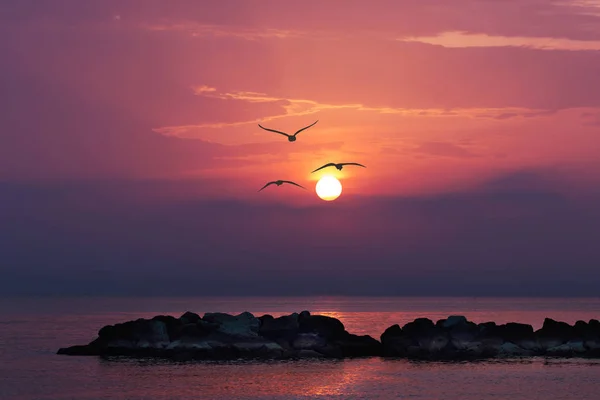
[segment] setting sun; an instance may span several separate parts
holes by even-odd
[[[342,186],[340,181],[336,178],[329,175],[325,175],[319,180],[316,185],[316,192],[318,196],[322,199],[326,201],[331,201],[337,199],[341,194],[342,190]]]

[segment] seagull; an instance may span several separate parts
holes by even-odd
[[[272,129],[266,128],[258,124],[259,127],[267,131],[278,133],[282,135],[288,136],[287,137],[289,142],[293,142],[296,141],[296,135],[302,131],[311,127],[316,124],[318,120],[313,123],[297,131],[292,135],[276,130]]]
[[[270,185],[274,184],[278,186],[280,186],[284,183],[286,183],[294,185],[304,189],[307,189],[298,184],[291,181],[283,180],[276,180],[278,181],[273,181],[269,182],[258,191],[259,192],[261,191]]]
[[[328,167],[333,166],[339,170],[341,171],[345,165],[354,165],[366,168],[367,167],[363,165],[358,163],[348,162],[350,163],[329,163],[322,166],[311,172],[313,173],[317,171]]]

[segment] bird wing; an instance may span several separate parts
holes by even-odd
[[[316,121],[310,125],[307,126],[301,129],[296,132],[295,132],[293,136],[295,136],[302,131],[307,129],[311,127],[317,123],[318,121],[318,120]]]
[[[262,191],[264,189],[270,185],[273,184],[277,183],[274,181],[271,182],[269,182],[262,187],[258,192]]]
[[[327,164],[326,164],[318,168],[311,172],[312,173],[330,166],[334,166],[337,164],[333,163],[329,163]]]
[[[350,162],[348,163],[341,163],[341,165],[353,165],[360,166],[365,168],[367,167],[363,165],[358,163]]]
[[[264,127],[259,124],[258,125],[259,127],[267,131],[273,132],[276,133],[289,137],[290,135],[286,133],[277,130],[266,128]]]
[[[282,181],[282,182],[291,184],[297,186],[301,188],[306,189],[306,188],[294,182],[290,181],[287,181],[286,180]]]

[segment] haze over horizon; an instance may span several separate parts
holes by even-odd
[[[0,122],[0,293],[7,295],[252,295],[596,296],[600,279],[600,63],[600,1],[483,0],[347,1],[342,9],[333,1],[308,0],[297,4],[267,0],[203,2],[189,0],[93,1],[58,0],[48,3],[0,1],[0,75]],[[337,176],[343,184],[342,196],[326,203],[314,195],[314,184],[325,173]],[[259,128],[258,124],[290,133],[319,119],[319,123],[300,134],[294,143]],[[321,171],[309,174],[325,162],[363,162],[368,168]],[[256,191],[274,179],[289,179],[308,187],[308,193],[283,186]]]

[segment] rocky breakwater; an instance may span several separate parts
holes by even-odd
[[[334,358],[382,355],[382,344],[371,336],[357,336],[346,331],[342,322],[334,318],[320,315],[312,315],[307,311],[275,318],[269,314],[257,318],[249,312],[233,315],[222,313],[206,313],[203,317],[191,312],[187,312],[178,318],[171,316],[157,316],[151,319],[141,319],[103,327],[98,333],[98,338],[86,345],[79,345],[59,349],[57,354],[74,355],[121,356],[142,357],[157,357],[179,359],[293,358],[320,357]]]
[[[498,357],[519,357],[538,356],[561,357],[600,357],[600,324],[599,320],[578,321],[572,326],[566,323],[546,318],[542,327],[535,332],[531,325],[516,323],[510,323],[499,325],[493,322],[489,322],[477,324],[468,320],[462,316],[451,316],[446,319],[434,322],[426,318],[419,318],[403,326],[393,325],[381,335],[384,356],[424,359],[448,359],[453,360]]]

